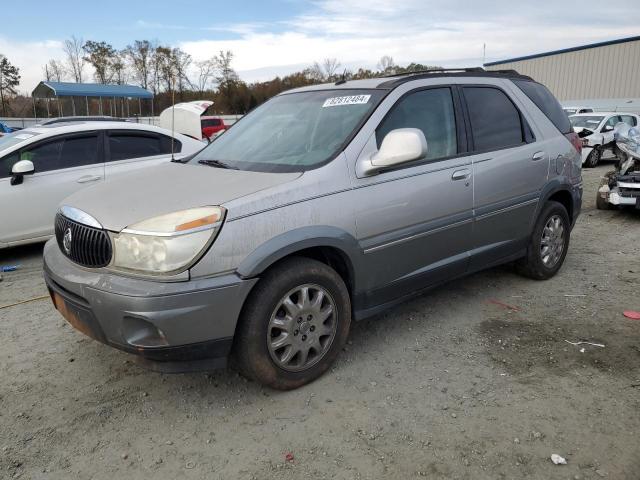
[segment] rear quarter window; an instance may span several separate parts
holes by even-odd
[[[527,80],[512,80],[515,85],[542,111],[561,133],[566,134],[572,132],[572,128],[566,113],[565,113],[557,100],[549,90],[543,85],[533,81]]]

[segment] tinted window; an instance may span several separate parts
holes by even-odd
[[[543,85],[532,81],[524,80],[512,80],[527,96],[547,117],[556,127],[562,133],[566,134],[572,131],[571,125],[561,106],[551,92]]]
[[[219,119],[203,119],[201,122],[202,127],[216,127],[221,125],[221,120]]]
[[[390,113],[383,121],[376,131],[377,144],[379,149],[384,138],[390,131],[401,128],[419,128],[424,134],[428,143],[427,159],[435,159],[452,156],[457,153],[456,125],[454,107],[450,88],[438,88],[419,91],[408,95],[401,99],[393,108]]]
[[[110,133],[109,138],[110,161],[114,161],[153,156],[171,153],[171,138],[160,135],[145,135],[134,133]],[[174,143],[174,152],[181,152],[181,144],[177,139]]]
[[[94,164],[99,162],[97,135],[64,138],[21,149],[19,153],[15,153],[2,160],[2,168],[0,172],[0,176],[5,177],[10,176],[11,168],[18,160],[29,160],[33,162],[36,173]]]
[[[496,150],[515,146],[524,142],[522,123],[519,111],[505,93],[495,88],[479,87],[464,87],[464,93],[469,113],[475,150],[479,151]]]

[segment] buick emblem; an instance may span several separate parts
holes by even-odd
[[[63,247],[67,255],[71,255],[72,235],[71,228],[67,228],[64,234],[63,241]]]

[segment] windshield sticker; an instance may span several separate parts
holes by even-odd
[[[351,96],[334,97],[326,99],[322,107],[323,108],[338,106],[349,105],[354,105],[365,104],[369,102],[371,95],[353,95]]]

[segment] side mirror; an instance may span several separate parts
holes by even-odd
[[[610,125],[607,125],[603,127],[602,131],[605,132],[609,132],[614,130],[614,127]]]
[[[378,152],[374,153],[371,157],[363,162],[363,173],[370,175],[376,174],[385,169],[398,165],[418,160],[426,156],[428,147],[426,139],[423,132],[419,129],[413,128],[403,128],[393,130],[385,136]]]
[[[11,171],[12,175],[11,181],[11,185],[18,185],[22,183],[24,175],[29,175],[35,173],[35,168],[33,162],[29,160],[20,160],[14,164]]]

